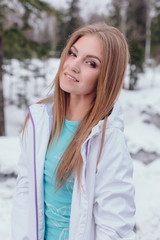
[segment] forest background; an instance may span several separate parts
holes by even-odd
[[[126,37],[128,42],[130,54],[130,61],[128,65],[125,81],[119,99],[124,109],[125,131],[125,135],[128,146],[134,165],[134,176],[136,212],[136,222],[135,229],[138,240],[160,240],[160,189],[157,184],[160,180],[160,74],[160,0],[90,0],[42,0],[0,0],[0,207],[0,239],[10,240],[10,219],[17,174],[17,163],[20,152],[18,136],[22,128],[27,111],[28,106],[42,98],[53,80],[59,65],[60,55],[68,37],[75,29],[83,25],[100,21],[103,21],[120,29]]]
[[[113,0],[105,4],[106,11],[100,14],[95,8],[84,17],[82,13],[84,8],[87,8],[87,4],[80,7],[80,0],[69,0],[65,2],[65,7],[54,7],[54,1],[50,1],[52,6],[46,0],[42,1],[38,0],[15,0],[11,1],[5,0],[1,0],[0,5],[0,136],[5,135],[5,126],[4,107],[5,101],[3,91],[3,76],[6,70],[4,66],[12,59],[17,59],[21,61],[26,65],[25,60],[33,58],[45,59],[53,57],[58,59],[69,35],[77,28],[83,25],[99,21],[103,21],[120,29],[128,40],[131,58],[130,60],[129,83],[125,88],[132,90],[136,89],[139,73],[144,71],[144,66],[147,64],[154,65],[160,63],[160,0]],[[17,93],[16,103],[10,99],[10,101],[19,106],[28,105],[27,97],[21,91]],[[27,82],[27,78],[22,78],[22,81]],[[8,73],[12,76],[12,71]]]

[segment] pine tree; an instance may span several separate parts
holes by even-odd
[[[142,1],[136,0],[129,0],[129,3],[127,11],[127,25],[128,23],[127,30],[127,37],[130,39],[137,38],[137,39],[142,46],[145,46],[145,41],[146,27],[146,12],[147,14],[146,4],[145,0],[140,0]]]
[[[127,13],[126,15],[128,5],[128,1],[126,0],[120,0],[122,1],[116,0],[112,0],[112,5],[110,6],[109,15],[109,22],[116,27],[121,30],[121,31],[126,37],[126,31],[127,17]],[[109,9],[109,4],[107,6]]]
[[[130,65],[130,77],[129,86],[129,90],[134,90],[136,86],[138,79],[138,74],[142,72],[143,72],[143,68],[144,54],[144,48],[139,42],[137,38],[133,38],[130,42],[130,53],[131,57],[129,67]]]
[[[155,14],[152,20],[151,27],[152,37],[151,46],[152,56],[156,58],[157,63],[159,63],[160,65],[160,0],[156,0],[155,9]]]
[[[129,0],[129,3],[127,11],[127,32],[126,36],[128,40],[129,44],[130,54],[131,58],[130,63],[130,80],[129,89],[131,90],[135,90],[138,79],[138,74],[142,72],[143,72],[143,67],[145,52],[145,43],[146,37],[145,39],[146,33],[146,12],[147,14],[146,4],[145,0],[140,0],[142,1],[136,0]]]
[[[63,49],[70,34],[72,34],[74,31],[76,29],[82,25],[83,23],[82,19],[81,18],[79,12],[80,14],[80,9],[78,5],[79,5],[79,0],[72,0],[68,3],[69,5],[68,9],[64,12],[62,17],[59,23],[58,30],[58,35],[59,39],[58,39],[56,51],[57,51],[57,56],[58,58],[61,54],[62,49]]]
[[[9,6],[6,0],[1,0],[0,3],[0,136],[6,135],[5,134],[5,128],[4,109],[4,102],[2,78],[3,76],[2,66],[3,64],[3,40],[5,28],[6,27],[7,17],[10,13],[16,13],[16,9],[9,7]],[[57,11],[49,6],[49,5],[39,0],[17,0],[17,2],[21,4],[24,7],[25,13],[23,16],[23,30],[29,28],[33,27],[29,25],[29,19],[32,12],[37,15],[37,19],[39,17],[41,17],[41,11],[45,11],[49,14],[52,14],[57,16],[58,19],[59,17],[59,11]]]
[[[68,20],[66,26],[66,31],[67,35],[70,35],[76,28],[80,26],[80,18],[79,13],[80,9],[78,5],[79,4],[79,0],[72,0],[70,4],[69,8],[67,12]]]
[[[109,12],[109,21],[111,24],[112,25],[120,29],[121,21],[121,2],[118,0],[112,0]],[[109,9],[109,4],[108,7]]]
[[[134,89],[138,80],[138,74],[143,71],[144,53],[145,41],[145,37],[146,11],[146,5],[145,0],[121,0],[123,1],[116,0],[112,0],[112,6],[110,11],[109,14],[111,24],[120,29],[121,31],[126,37],[128,41],[131,58],[130,63],[130,80],[129,89]]]

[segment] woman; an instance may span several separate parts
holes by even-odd
[[[136,238],[133,231],[135,210],[134,199],[134,189],[132,181],[132,161],[129,155],[124,138],[123,129],[123,115],[117,98],[122,87],[129,56],[126,40],[120,31],[103,23],[98,23],[81,28],[73,33],[62,53],[60,65],[54,83],[54,95],[47,98],[29,108],[29,114],[26,120],[23,134],[22,151],[19,163],[19,170],[12,217],[12,239],[19,240],[25,239],[34,240],[57,240],[61,239],[78,240],[116,240],[120,239],[132,240]]]

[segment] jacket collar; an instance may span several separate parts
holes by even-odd
[[[124,129],[123,116],[123,112],[121,107],[119,101],[116,101],[116,102],[110,115],[109,115],[107,124],[106,129],[111,128],[117,128],[121,130],[122,132]],[[30,106],[30,110],[35,121],[36,123],[36,120],[46,112],[49,117],[49,130],[51,134],[52,122],[53,121],[52,114],[52,109],[53,103],[48,103],[46,104],[32,104],[34,105]],[[100,134],[101,133],[103,128],[103,124],[104,120],[100,120],[97,125],[96,125],[93,127],[91,132],[87,139],[86,139],[84,143],[96,135]]]

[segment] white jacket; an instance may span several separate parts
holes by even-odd
[[[114,107],[112,112],[108,119],[102,154],[96,172],[96,165],[100,147],[103,123],[103,119],[93,128],[91,133],[82,146],[81,151],[83,162],[80,190],[78,192],[77,181],[77,176],[75,179],[73,190],[70,221],[69,240],[135,240],[135,235],[133,231],[134,223],[135,206],[134,201],[134,189],[132,179],[133,166],[125,141],[123,131],[123,116],[118,101]],[[34,104],[29,109],[30,118],[27,125],[22,143],[22,149],[18,167],[18,175],[15,195],[12,214],[12,240],[44,240],[44,213],[43,180],[43,170],[46,151],[50,135],[51,121],[51,106],[44,104]]]

